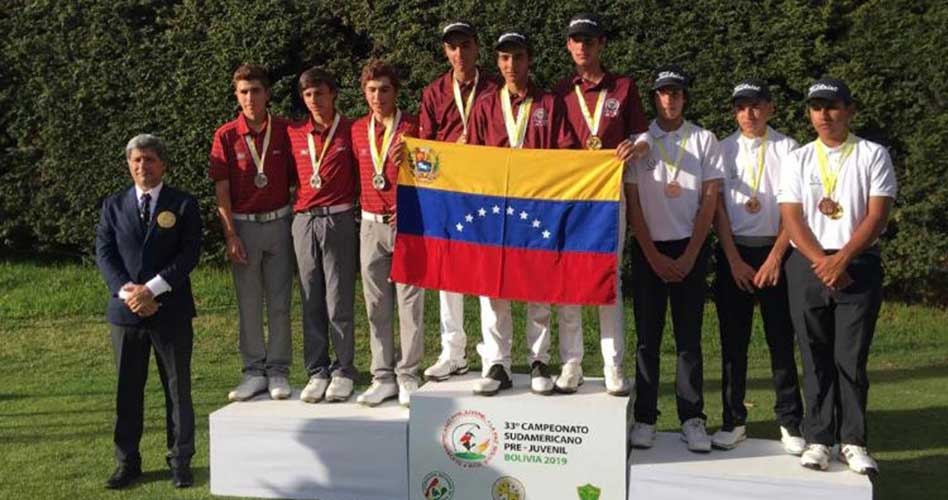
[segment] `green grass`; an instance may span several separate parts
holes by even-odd
[[[193,275],[200,316],[196,319],[193,364],[193,391],[197,421],[196,487],[181,492],[171,488],[163,464],[164,408],[156,370],[152,367],[146,395],[146,431],[142,445],[146,480],[126,491],[110,494],[100,486],[113,467],[111,436],[114,406],[114,371],[107,327],[102,316],[107,292],[95,269],[89,266],[0,262],[0,439],[0,499],[39,498],[209,498],[207,414],[226,404],[226,393],[239,379],[240,362],[237,352],[237,316],[230,274],[226,269],[202,267]],[[870,359],[870,444],[883,472],[876,482],[878,498],[931,498],[948,487],[948,393],[948,314],[945,310],[888,303],[883,307]],[[752,345],[747,399],[751,437],[776,438],[767,354],[762,332],[756,331]],[[719,345],[713,303],[705,309],[704,338],[706,412],[712,429],[720,423]],[[677,430],[673,391],[674,353],[669,333],[663,346],[660,429]],[[583,370],[590,376],[601,375],[595,311],[584,311],[587,353]],[[368,345],[364,306],[357,292],[357,365],[363,372],[358,385],[368,384]],[[434,360],[439,350],[436,294],[429,293],[426,305],[426,365]],[[294,306],[295,363],[290,380],[296,387],[304,384],[298,298]],[[479,337],[477,302],[471,299],[466,302],[469,359],[478,362],[474,347]],[[524,308],[516,306],[515,371],[526,371],[522,333]],[[626,303],[627,345],[634,346],[631,305]],[[633,362],[628,348],[626,370],[631,373]]]

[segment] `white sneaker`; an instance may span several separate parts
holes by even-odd
[[[570,362],[563,365],[560,375],[557,378],[554,385],[554,390],[557,392],[567,394],[575,393],[584,381],[582,368],[579,363]]]
[[[357,403],[372,407],[377,406],[386,400],[397,397],[399,393],[399,389],[397,384],[393,382],[387,382],[373,381],[372,385],[363,393],[357,397]]]
[[[746,426],[736,426],[733,430],[729,431],[719,430],[711,437],[711,443],[714,448],[725,450],[730,450],[734,448],[742,441],[746,440]]]
[[[830,448],[821,444],[808,444],[801,456],[800,461],[801,465],[809,469],[824,471],[828,469],[830,457]]]
[[[268,379],[268,389],[271,399],[278,400],[287,399],[291,394],[291,389],[288,380],[285,376],[270,376]]]
[[[436,381],[444,381],[455,375],[463,375],[469,371],[469,367],[465,359],[439,359],[436,363],[429,367],[423,372],[427,380]]]
[[[411,396],[414,392],[418,390],[419,385],[417,381],[413,379],[407,379],[398,383],[398,394],[399,404],[404,407],[409,407]]]
[[[603,368],[606,390],[609,395],[618,396],[628,396],[630,393],[630,389],[629,384],[625,376],[623,375],[621,367],[613,366],[607,366]]]
[[[490,368],[487,374],[475,382],[473,389],[473,394],[484,396],[492,396],[503,390],[512,388],[512,382],[504,367],[499,364],[493,364]]]
[[[866,447],[843,444],[839,456],[841,462],[848,464],[850,470],[859,474],[870,475],[878,474],[878,463],[870,456]]]
[[[633,425],[630,435],[630,443],[633,448],[647,449],[653,447],[656,437],[656,427],[655,425],[636,422]]]
[[[266,376],[254,375],[244,375],[240,384],[234,389],[228,393],[228,397],[229,401],[245,401],[267,390],[268,386],[268,382]]]
[[[540,361],[536,361],[532,364],[531,377],[531,392],[542,395],[549,395],[553,393],[554,384],[550,375],[548,365]]]
[[[329,379],[317,376],[311,376],[307,384],[301,392],[300,397],[301,400],[308,403],[316,403],[322,400],[329,384]]]
[[[786,452],[791,455],[800,456],[804,451],[806,447],[805,439],[801,436],[793,436],[787,428],[780,426],[781,436],[781,441]]]
[[[329,402],[339,402],[348,400],[352,393],[353,389],[353,380],[347,377],[341,376],[333,376],[329,385],[325,392],[325,399]]]
[[[681,439],[687,443],[687,447],[690,451],[697,452],[710,452],[712,445],[711,440],[707,434],[705,426],[705,421],[698,417],[694,417],[685,421],[682,425],[681,435]]]

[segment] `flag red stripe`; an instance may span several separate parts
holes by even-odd
[[[617,264],[615,255],[589,252],[564,252],[495,246],[400,233],[396,236],[395,251],[391,274],[393,281],[415,285],[428,289],[454,291],[472,295],[483,295],[513,300],[562,304],[602,305],[615,302]]]

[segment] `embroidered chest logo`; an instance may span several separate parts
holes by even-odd
[[[610,98],[605,101],[603,109],[604,109],[604,116],[611,118],[617,117],[619,112],[620,106],[620,102],[614,98]]]

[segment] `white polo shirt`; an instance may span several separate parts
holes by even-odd
[[[679,147],[687,129],[688,140],[679,166],[680,170],[676,179],[681,187],[681,195],[675,198],[666,197],[665,184],[674,176],[671,167],[665,165],[657,145],[652,147],[649,155],[634,162],[634,168],[625,169],[626,182],[636,184],[645,220],[653,241],[669,241],[685,239],[692,236],[700,199],[702,182],[724,178],[724,170],[718,142],[714,134],[686,120],[678,130],[666,133],[653,119],[649,129],[653,144],[662,140],[671,162],[678,157]]]
[[[822,247],[827,250],[840,250],[851,238],[856,228],[866,218],[870,196],[896,198],[897,182],[893,165],[887,150],[883,146],[852,135],[856,143],[851,153],[841,166],[833,199],[841,205],[842,217],[835,220],[821,213],[818,208],[819,201],[824,197],[824,193],[817,156],[816,140],[790,153],[781,168],[781,178],[778,203],[801,203],[805,220]],[[827,148],[830,167],[836,165],[841,155],[842,145],[836,148]]]
[[[732,233],[741,236],[774,237],[779,233],[780,216],[777,200],[781,164],[791,151],[797,148],[799,143],[768,126],[763,172],[760,179],[757,197],[760,204],[760,211],[752,214],[746,210],[745,203],[753,197],[754,190],[753,185],[757,170],[760,150],[763,144],[762,138],[749,138],[737,131],[720,142],[720,146],[722,159],[726,174],[723,193]]]

